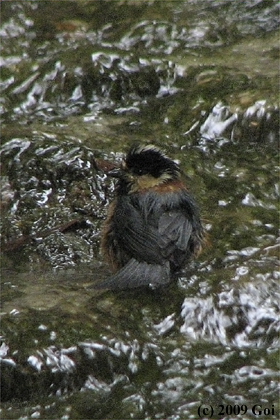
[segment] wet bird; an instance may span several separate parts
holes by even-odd
[[[188,190],[184,180],[184,176],[176,162],[171,159],[162,151],[154,145],[134,145],[130,149],[120,168],[110,171],[109,175],[117,177],[116,196],[109,208],[102,235],[101,249],[115,273],[95,287],[117,290],[136,288],[142,286],[148,286],[153,289],[168,284],[189,261],[200,253],[203,244],[204,232],[200,218],[198,207],[193,197]]]

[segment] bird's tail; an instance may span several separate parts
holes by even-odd
[[[128,263],[115,274],[110,277],[106,280],[94,286],[94,288],[99,289],[105,289],[118,290],[131,289],[143,286],[148,286],[153,289],[168,284],[170,281],[170,272],[169,261],[163,265],[149,264],[145,262],[140,262],[134,259],[130,259]]]

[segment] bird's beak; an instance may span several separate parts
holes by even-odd
[[[121,168],[117,168],[113,169],[107,172],[107,176],[118,178],[122,177],[121,176]]]

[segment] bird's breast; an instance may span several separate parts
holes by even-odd
[[[163,212],[172,210],[173,208],[180,209],[182,205],[182,201],[186,191],[185,185],[181,182],[174,181],[165,184],[159,185],[155,187],[146,189],[138,190],[138,192],[130,196],[132,206],[139,209],[140,213],[146,222],[154,224],[160,217]]]

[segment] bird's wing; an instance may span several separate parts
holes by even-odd
[[[118,245],[125,250],[127,254],[139,261],[144,261],[150,264],[164,264],[165,258],[161,251],[161,240],[159,232],[157,228],[146,223],[139,209],[135,208],[127,199],[123,202],[120,202],[116,211],[115,226]]]
[[[162,214],[159,220],[158,231],[160,236],[163,243],[162,246],[164,249],[169,247],[172,243],[175,251],[176,248],[184,252],[187,249],[189,240],[193,229],[191,221],[182,212],[176,211],[169,211]]]
[[[127,252],[131,256],[138,260],[152,264],[163,264],[170,256],[178,251],[178,255],[187,250],[189,241],[192,231],[192,224],[186,215],[178,210],[174,210],[165,212],[161,215],[158,222],[158,226],[147,223],[141,213],[139,209],[135,208],[128,200],[118,207],[118,211],[122,213],[118,215],[117,219],[120,226],[117,230],[118,242]]]
[[[188,258],[191,254],[190,247],[190,241],[191,235],[193,231],[193,226],[191,221],[184,213],[177,211],[171,211],[163,213],[159,220],[158,230],[160,235],[161,241],[161,251],[162,255],[172,263],[175,268],[181,268],[184,263]]]

